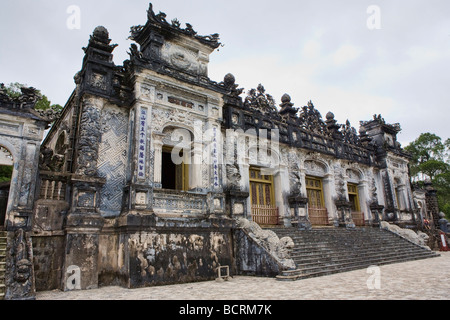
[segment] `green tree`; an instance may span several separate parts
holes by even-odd
[[[42,110],[53,109],[56,111],[60,111],[64,108],[61,105],[57,104],[52,104],[48,97],[42,94],[40,90],[36,90],[42,97],[41,99],[36,102],[35,109],[38,110]],[[17,82],[15,83],[9,83],[11,84],[5,86],[6,92],[7,95],[12,98],[16,98],[20,97],[21,93],[21,88],[24,87],[29,87],[25,84],[22,84]]]
[[[9,182],[11,179],[12,174],[13,170],[13,167],[11,166],[0,166],[0,183],[5,182]]]
[[[437,190],[438,201],[440,210],[444,212],[450,219],[450,137],[443,142],[440,136],[430,133],[422,133],[418,138],[411,143],[404,149],[413,155],[410,164],[410,172],[412,181],[421,184],[429,178]]]

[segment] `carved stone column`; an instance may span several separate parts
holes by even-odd
[[[154,225],[153,204],[153,192],[154,184],[161,189],[161,171],[163,138],[162,134],[154,134],[150,136],[148,127],[151,117],[151,108],[139,104],[134,107],[133,113],[135,122],[134,136],[130,143],[134,144],[134,152],[131,156],[131,175],[130,180],[125,188],[126,200],[122,213],[118,220],[118,224],[122,229]],[[153,140],[155,142],[152,149],[149,147]]]
[[[385,208],[385,215],[386,213],[385,219],[386,221],[393,222],[398,221],[398,209],[396,208],[395,193],[391,177],[390,176],[388,170],[384,169],[380,171],[383,185],[384,196]]]
[[[373,221],[372,219],[372,225],[375,227],[381,227],[381,223],[383,220],[383,214],[384,206],[380,205],[377,203],[373,203],[370,205],[370,209],[372,214]]]
[[[92,289],[98,287],[98,261],[99,235],[105,221],[99,213],[100,197],[100,191],[106,180],[100,178],[81,176],[73,176],[69,182],[72,188],[72,200],[71,211],[67,218],[66,227],[65,229],[66,233],[65,255],[62,278],[63,280],[62,286],[63,290],[82,289]],[[75,280],[76,284],[72,283],[73,270],[78,270],[80,277]]]
[[[192,167],[191,179],[189,189],[199,191],[202,189],[202,163],[203,145],[201,141],[194,141],[193,146],[192,154],[192,158],[191,169]]]
[[[249,196],[249,193],[238,190],[233,189],[225,192],[226,198],[226,212],[230,212],[230,216],[235,219],[241,217],[249,220],[249,214],[247,208],[248,208],[247,204]]]
[[[63,290],[84,289],[98,288],[98,257],[99,235],[105,221],[99,213],[101,189],[107,180],[98,176],[98,164],[99,146],[102,137],[101,130],[101,110],[103,106],[102,98],[86,95],[82,99],[82,104],[76,148],[74,173],[68,181],[72,191],[71,208],[65,225],[66,236],[64,264],[62,271],[62,286]],[[79,277],[72,283],[73,270],[77,270]]]
[[[437,198],[437,190],[433,187],[431,182],[430,181],[426,181],[424,185],[426,191],[425,198],[427,209],[428,216],[432,217],[433,221],[431,222],[433,223],[435,228],[439,228],[439,210]]]
[[[164,135],[156,133],[153,133],[153,137],[154,159],[154,166],[153,170],[154,174],[153,179],[153,184],[154,188],[158,188],[156,189],[162,188],[162,179],[161,175],[162,171],[162,151],[163,143],[162,138],[163,140]]]
[[[345,200],[337,200],[335,202],[338,213],[338,222],[340,227],[352,228],[356,228],[352,218],[351,211],[351,203]]]
[[[308,210],[307,211],[308,198],[300,196],[289,196],[288,199],[289,205],[291,210],[294,210],[294,214],[298,221],[298,229],[301,230],[310,230],[312,227],[309,217]]]
[[[5,300],[35,300],[35,287],[33,261],[33,254],[32,241],[29,233],[26,232],[22,229],[18,229],[13,232],[8,232],[7,248],[6,253],[6,270],[5,279],[6,289]]]
[[[34,141],[32,142],[28,141],[28,143],[24,143],[20,151],[21,153],[22,159],[18,159],[15,170],[18,170],[17,178],[10,184],[16,184],[10,188],[10,194],[11,204],[10,209],[6,214],[6,229],[9,231],[14,231],[20,228],[24,228],[25,232],[31,230],[32,218],[32,214],[34,202],[34,193],[36,186],[36,178],[38,171],[39,147],[38,143]]]

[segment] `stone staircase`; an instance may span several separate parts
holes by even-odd
[[[6,292],[5,282],[6,262],[6,249],[7,241],[6,232],[0,232],[0,300],[3,300]]]
[[[280,280],[297,280],[366,268],[373,265],[377,266],[394,263],[437,257],[439,254],[421,247],[389,231],[376,228],[358,228],[352,229],[324,227],[305,231],[300,231],[294,228],[271,228],[280,238],[288,236],[293,239],[295,246],[291,253],[291,257],[297,265],[297,270],[284,271],[276,278]]]

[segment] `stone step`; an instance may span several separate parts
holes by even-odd
[[[358,250],[360,251],[378,249],[385,249],[385,250],[394,248],[398,247],[398,243],[393,242],[385,243],[372,243],[368,242],[367,244],[347,245],[338,244],[334,243],[326,243],[316,246],[301,246],[295,245],[294,249],[292,249],[292,252],[300,253],[315,252],[321,252],[338,251],[345,252]],[[416,249],[418,246],[406,243],[401,248]]]
[[[303,263],[297,263],[297,269],[302,270],[315,269],[323,267],[327,267],[331,265],[336,265],[359,264],[364,264],[368,261],[379,261],[381,262],[387,260],[401,259],[409,257],[421,256],[425,256],[429,257],[429,254],[425,252],[406,252],[402,253],[380,254],[369,255],[362,257],[358,256],[354,257],[346,257],[339,259],[323,259],[315,262]]]
[[[338,249],[342,249],[342,250],[354,248],[360,248],[362,249],[372,247],[384,247],[382,246],[388,247],[398,245],[398,240],[393,239],[389,241],[374,241],[366,240],[351,242],[329,241],[323,241],[319,243],[304,243],[294,242],[297,251],[306,250],[315,250]],[[407,242],[403,246],[411,247],[415,247],[417,246],[411,243]]]
[[[6,232],[2,231],[1,233],[0,231],[0,300],[3,300],[6,292],[5,280],[6,268],[6,256],[7,240],[7,236]]]
[[[332,261],[340,261],[360,259],[365,259],[373,257],[383,256],[388,257],[390,256],[401,255],[419,253],[419,251],[415,250],[399,250],[395,251],[385,252],[380,251],[380,252],[375,251],[367,252],[356,252],[352,254],[350,253],[346,254],[342,254],[318,255],[304,257],[302,256],[291,256],[291,257],[297,265],[302,265],[318,263],[322,263]],[[423,254],[430,254],[424,251]]]
[[[300,266],[295,270],[282,271],[284,275],[307,274],[321,270],[325,270],[329,271],[336,268],[341,268],[345,269],[352,266],[361,266],[382,265],[387,263],[391,263],[397,261],[405,261],[418,259],[425,258],[436,257],[440,255],[436,254],[431,255],[425,252],[418,252],[409,254],[397,255],[397,254],[389,256],[385,255],[385,256],[370,257],[370,258],[351,261],[351,260],[336,262],[329,262],[322,265],[318,264],[307,267]]]
[[[0,300],[3,300],[6,292],[6,288],[5,284],[1,283],[0,284]]]
[[[379,266],[389,264],[405,262],[417,260],[428,259],[436,256],[424,255],[417,255],[415,256],[410,256],[403,258],[399,259],[399,258],[389,260],[379,261],[368,261],[363,264],[347,265],[349,266],[342,265],[336,266],[333,268],[325,268],[313,270],[306,272],[302,270],[294,270],[290,273],[283,272],[282,274],[277,276],[277,280],[289,281],[293,281],[315,277],[317,277],[339,273],[368,268],[373,265]]]
[[[380,252],[400,251],[405,250],[415,250],[419,249],[416,246],[407,244],[405,246],[399,247],[398,244],[390,243],[389,245],[377,246],[372,245],[368,246],[350,247],[334,247],[331,245],[326,246],[317,248],[299,248],[295,247],[290,251],[291,257],[296,257],[303,256],[307,257],[324,255],[331,254],[339,255],[354,254],[357,252],[363,253]]]
[[[294,228],[276,228],[272,229],[280,238],[288,236],[293,239],[294,247],[289,254],[297,266],[296,270],[284,271],[276,278],[280,280],[294,280],[365,268],[372,265],[380,265],[434,257],[440,255],[412,243],[390,232],[376,228],[357,228],[353,229],[335,228],[314,228],[310,230],[300,231]]]

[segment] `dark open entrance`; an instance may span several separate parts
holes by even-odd
[[[161,183],[163,189],[168,189],[182,191],[187,191],[189,187],[189,167],[184,161],[180,164],[175,164],[172,159],[173,148],[169,147],[164,147],[162,153]],[[184,159],[184,155],[183,150],[180,150],[178,156]]]
[[[162,169],[161,178],[162,188],[165,189],[170,189],[175,190],[176,188],[176,166],[173,162],[171,158],[171,152],[169,151],[163,151],[162,154]]]

